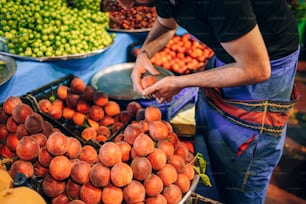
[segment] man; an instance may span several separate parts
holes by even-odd
[[[161,103],[168,101],[182,89],[186,87],[200,87],[196,110],[196,118],[197,132],[195,136],[195,150],[202,152],[208,151],[213,174],[220,197],[215,193],[210,197],[229,204],[264,203],[267,188],[273,170],[281,156],[285,137],[288,112],[297,98],[293,87],[299,50],[299,37],[295,20],[287,5],[286,1],[278,0],[156,0],[156,6],[158,17],[147,37],[137,57],[136,63],[131,76],[133,81],[134,89],[145,96],[153,96]],[[163,48],[175,33],[178,25],[184,28],[202,42],[209,46],[215,53],[215,57],[210,61],[210,65],[203,71],[187,75],[165,77],[146,89],[141,86],[141,75],[148,71],[153,74],[158,74],[150,62],[150,58],[158,51]],[[135,3],[144,3],[144,0],[137,2],[133,0],[118,0],[121,5],[127,9]],[[212,192],[199,184],[197,191],[204,196]]]

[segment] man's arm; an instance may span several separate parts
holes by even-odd
[[[168,19],[157,17],[157,19],[151,29],[141,49],[141,53],[143,52],[147,53],[148,57],[150,58],[156,53],[160,50],[165,47],[168,42],[172,37],[175,33],[178,26],[177,25],[174,19],[170,18]]]
[[[149,72],[154,75],[155,75],[160,73],[152,66],[150,59],[153,55],[166,46],[168,42],[176,32],[177,26],[176,22],[172,18],[166,19],[158,17],[150,31],[137,57],[134,69],[133,70],[131,76],[133,83],[133,87],[135,91],[140,93],[144,90],[141,84],[141,77],[145,72]]]
[[[201,72],[197,73],[191,75],[181,76],[182,80],[177,81],[177,86],[180,87],[196,86],[201,87],[216,87],[220,88],[238,86],[257,83],[262,82],[270,78],[271,72],[270,62],[266,47],[259,30],[257,25],[250,32],[239,38],[230,42],[222,43],[222,45],[227,52],[235,59],[234,63],[227,64],[219,68]]]
[[[235,60],[235,62],[213,69],[206,70],[192,74],[176,76],[165,77],[143,91],[142,94],[146,95],[155,94],[159,102],[170,101],[174,95],[178,93],[182,88],[189,87],[200,87],[219,88],[239,86],[262,82],[269,79],[271,74],[270,60],[264,42],[257,26],[255,26],[250,32],[239,38],[222,44],[224,48]]]

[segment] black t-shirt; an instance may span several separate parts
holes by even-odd
[[[299,39],[296,21],[290,10],[288,8],[286,0],[176,0],[175,5],[171,4],[169,0],[156,0],[156,8],[159,16],[165,18],[173,17],[181,27],[185,28],[186,30],[208,46],[213,49],[219,59],[226,63],[233,62],[233,58],[221,47],[220,42],[227,42],[240,37],[250,31],[257,23],[262,34],[268,50],[271,59],[276,59],[288,55],[297,49],[299,43]]]

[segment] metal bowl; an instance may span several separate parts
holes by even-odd
[[[0,86],[7,82],[8,80],[12,78],[16,71],[17,67],[16,61],[12,58],[7,56],[0,55]]]
[[[188,200],[191,196],[191,195],[195,190],[197,186],[200,179],[200,176],[197,174],[196,174],[190,186],[190,187],[189,191],[186,192],[183,197],[179,202],[178,204],[186,204]]]
[[[132,81],[130,76],[135,63],[124,63],[122,64],[118,64],[107,67],[102,69],[92,76],[91,80],[91,84],[96,90],[101,90],[107,94],[111,98],[119,100],[131,100],[144,98],[134,91]],[[158,79],[160,79],[166,76],[175,75],[171,72],[161,67],[155,66],[155,68],[161,73],[155,77]]]
[[[23,56],[15,54],[9,53],[8,48],[5,41],[5,38],[1,37],[0,38],[0,54],[12,57],[17,59],[31,61],[36,61],[40,62],[49,61],[61,61],[66,60],[81,59],[96,55],[101,53],[107,50],[113,43],[113,42],[109,45],[107,47],[89,52],[86,53],[74,54],[62,56],[41,57],[35,57]]]
[[[152,29],[150,28],[133,29],[122,29],[110,28],[106,30],[109,30],[107,31],[116,32],[131,33],[147,33]]]

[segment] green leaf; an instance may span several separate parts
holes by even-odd
[[[195,156],[195,162],[197,165],[198,166],[193,166],[193,167],[196,172],[200,177],[202,182],[207,186],[212,187],[212,185],[210,181],[210,179],[206,173],[205,175],[206,169],[206,167],[207,163],[203,155],[204,154],[198,153]]]
[[[87,128],[91,127],[89,124],[87,119],[85,119],[83,125],[86,129]]]
[[[49,99],[52,103],[56,100],[56,96],[55,95],[51,95],[49,98]]]
[[[194,166],[193,167],[197,174],[201,174],[201,172],[200,167]]]
[[[199,165],[201,169],[201,172],[206,172],[206,160],[205,160],[203,155],[201,154],[199,154],[197,158],[198,160]]]
[[[208,175],[204,174],[199,174],[200,177],[202,182],[207,186],[212,187],[212,185],[210,181],[210,177],[209,179]]]

